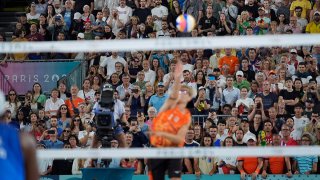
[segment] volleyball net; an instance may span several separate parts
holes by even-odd
[[[320,44],[320,35],[302,34],[300,35],[276,35],[254,36],[235,36],[209,37],[161,39],[143,39],[139,40],[135,39],[123,40],[99,40],[77,41],[34,42],[4,42],[0,43],[0,51],[8,53],[29,53],[52,52],[68,53],[83,52],[103,52],[120,51],[122,52],[158,50],[185,50],[206,49],[229,48],[238,48],[275,47],[312,46]],[[96,149],[66,149],[58,150],[52,149],[38,150],[37,153],[38,158],[43,159],[92,158],[170,158],[193,157],[212,157],[227,156],[242,157],[255,156],[259,157],[278,156],[297,156],[320,155],[320,147],[314,146],[279,147],[270,146],[266,147],[229,147],[209,148],[205,147],[193,148],[120,148]]]

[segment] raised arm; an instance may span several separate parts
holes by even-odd
[[[174,76],[174,80],[169,97],[165,102],[163,106],[161,107],[160,112],[170,109],[175,106],[178,100],[180,88],[181,88],[181,84],[180,80],[182,75],[183,67],[181,62],[179,58],[176,64],[175,71],[173,75]]]

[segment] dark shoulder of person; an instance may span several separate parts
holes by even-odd
[[[245,143],[240,144],[236,142],[235,141],[235,146],[241,146],[239,147],[243,146],[247,146],[247,144]]]
[[[73,159],[69,159],[65,160],[53,160],[52,166],[52,170],[51,174],[54,175],[71,175],[72,173],[72,171]]]

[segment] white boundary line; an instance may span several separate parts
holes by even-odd
[[[118,51],[147,50],[180,50],[201,49],[226,48],[255,47],[264,47],[281,46],[285,47],[294,46],[302,46],[320,44],[320,34],[298,34],[296,35],[274,35],[252,36],[224,36],[208,37],[186,38],[174,38],[166,39],[168,38],[152,39],[137,39],[115,40],[99,40],[77,41],[73,41],[29,42],[4,42],[0,43],[0,52],[12,53],[23,52],[95,52]]]
[[[320,147],[316,146],[301,146],[291,147],[285,146],[287,147],[237,147],[227,148],[223,147],[211,148],[206,148],[202,147],[196,148],[141,148],[119,149],[80,149],[72,150],[68,149],[56,150],[37,150],[37,157],[41,159],[47,159],[51,158],[54,159],[93,158],[172,158],[195,157],[219,157],[223,156],[234,157],[248,157],[253,156],[257,157],[278,156],[309,156],[313,155],[318,156],[320,155]]]

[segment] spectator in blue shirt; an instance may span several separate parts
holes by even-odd
[[[167,93],[166,95],[165,93],[165,89],[164,84],[160,82],[161,83],[158,83],[157,89],[157,93],[155,95],[151,96],[149,103],[149,106],[155,107],[158,113],[160,110],[160,109],[164,103],[165,101],[168,97]]]
[[[63,142],[57,139],[57,134],[58,136],[57,128],[55,127],[53,127],[48,130],[44,131],[41,137],[40,138],[40,143],[44,144],[47,148],[48,149],[62,149],[63,147]],[[48,140],[44,140],[48,135],[49,137],[49,139]]]

